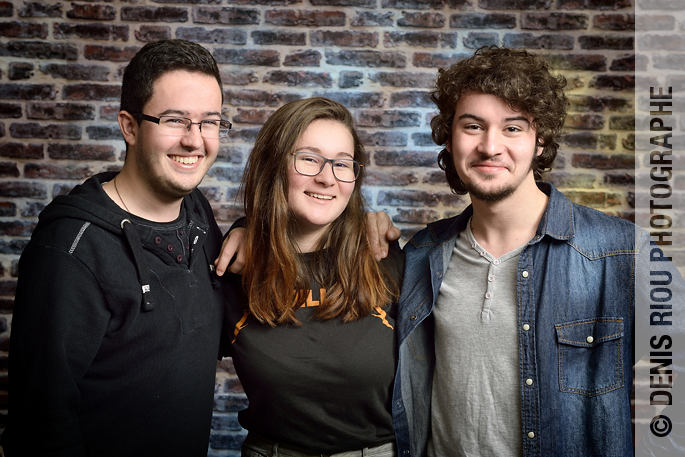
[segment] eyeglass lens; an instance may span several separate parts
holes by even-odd
[[[356,161],[349,159],[327,159],[316,154],[299,152],[295,154],[295,169],[298,173],[309,176],[314,176],[319,174],[323,169],[327,162],[331,162],[333,173],[338,180],[345,182],[354,182],[359,173],[360,165]]]
[[[227,136],[229,128],[225,123],[219,120],[203,120],[198,123],[193,123],[190,119],[170,116],[161,116],[159,122],[159,126],[164,134],[175,136],[184,136],[188,131],[192,124],[197,124],[200,128],[202,137],[214,139],[223,138]]]

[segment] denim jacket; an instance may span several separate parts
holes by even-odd
[[[517,274],[518,328],[523,456],[630,456],[633,452],[631,405],[635,298],[633,285],[637,252],[649,246],[649,235],[629,222],[571,202],[550,184],[538,183],[539,188],[550,197],[535,236],[519,255]],[[406,260],[397,324],[400,353],[393,395],[393,415],[399,457],[425,456],[431,424],[431,389],[435,362],[433,308],[456,241],[472,214],[470,205],[461,215],[433,223],[413,237],[404,248]]]

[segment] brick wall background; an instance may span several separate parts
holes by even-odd
[[[559,157],[547,178],[574,201],[631,220],[634,214],[634,36],[635,20],[633,0],[240,0],[22,1],[0,1],[0,410],[6,407],[7,354],[18,259],[44,206],[96,172],[121,168],[125,148],[116,121],[123,68],[136,51],[147,42],[178,37],[202,43],[218,60],[224,81],[225,115],[235,124],[230,139],[223,144],[219,158],[201,185],[224,229],[241,213],[236,197],[243,166],[260,126],[283,102],[321,94],[344,103],[353,113],[370,156],[370,171],[365,190],[371,208],[388,212],[407,238],[426,223],[458,213],[469,201],[450,193],[436,159],[438,149],[431,141],[429,122],[435,110],[428,96],[438,69],[468,55],[481,45],[494,44],[539,51],[569,80],[570,111]],[[237,455],[244,432],[240,430],[235,412],[247,404],[229,359],[217,367],[216,408],[210,447],[210,456]],[[662,18],[662,27],[677,27]]]

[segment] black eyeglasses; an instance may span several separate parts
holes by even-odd
[[[314,153],[306,152],[293,152],[295,171],[300,174],[307,176],[315,176],[321,173],[326,163],[331,163],[333,174],[335,178],[342,182],[354,182],[358,176],[363,164],[351,159],[329,159]]]
[[[199,122],[193,122],[188,118],[172,116],[166,116],[155,117],[140,113],[132,115],[142,120],[145,120],[159,125],[161,134],[172,136],[184,136],[191,128],[193,124],[198,124],[202,137],[209,139],[225,139],[228,135],[228,131],[231,129],[232,125],[229,121],[217,119],[206,119]]]

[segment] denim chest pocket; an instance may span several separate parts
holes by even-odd
[[[572,321],[555,325],[558,343],[559,371],[560,391],[567,392],[593,397],[623,387],[624,383],[622,342],[623,332],[623,319],[616,317],[603,317],[591,319]]]

